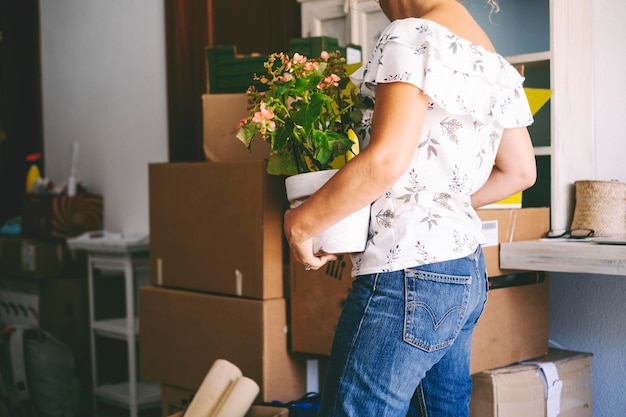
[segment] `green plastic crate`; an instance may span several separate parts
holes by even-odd
[[[253,56],[237,57],[234,46],[225,46],[221,47],[213,47],[207,48],[207,54],[209,85],[209,94],[245,93],[250,85],[256,83],[253,79],[254,74],[261,74],[265,72],[263,64],[267,61],[267,56],[263,55],[259,56]]]

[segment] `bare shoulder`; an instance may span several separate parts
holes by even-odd
[[[479,24],[474,19],[464,6],[457,2],[454,7],[447,7],[439,9],[435,9],[422,17],[433,21],[445,27],[453,33],[461,38],[465,39],[474,44],[480,46],[486,50],[492,52],[496,52],[492,43],[487,35]]]

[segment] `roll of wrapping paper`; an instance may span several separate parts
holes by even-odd
[[[254,401],[260,390],[260,389],[257,383],[248,377],[241,377],[233,382],[221,400],[216,413],[212,414],[211,417],[244,417]]]
[[[184,417],[213,417],[218,410],[223,398],[235,381],[243,375],[237,366],[224,359],[219,359],[214,362],[184,413]]]

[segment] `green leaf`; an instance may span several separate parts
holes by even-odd
[[[276,89],[273,93],[273,97],[281,97],[286,94],[288,94],[295,84],[295,80],[293,79],[282,85],[277,85]]]
[[[286,148],[287,144],[291,137],[290,133],[286,130],[279,130],[274,134],[272,142],[272,150],[279,152]]]
[[[332,146],[328,133],[330,132],[326,132],[315,130],[312,136],[313,146],[312,146],[315,151],[314,158],[322,164],[326,164],[330,162],[332,155]]]
[[[311,99],[308,103],[302,102],[294,103],[294,108],[297,108],[292,114],[293,121],[297,124],[304,127],[305,131],[310,132],[313,128],[314,122],[319,118],[323,111],[325,102],[330,100],[330,98],[322,94],[316,93],[312,95]]]
[[[282,154],[274,154],[270,156],[268,161],[267,172],[272,175],[288,175],[286,176],[294,175],[298,173],[294,162],[288,155]]]
[[[249,150],[251,146],[251,141],[255,134],[258,133],[258,129],[250,127],[249,125],[245,125],[245,126],[240,127],[238,132],[236,136]]]
[[[352,148],[353,142],[346,136],[342,134],[335,132],[329,131],[325,133],[328,139],[327,139],[332,146],[335,150],[336,156],[343,154],[348,150]]]

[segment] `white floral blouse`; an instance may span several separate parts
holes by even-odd
[[[405,82],[415,85],[430,97],[423,132],[416,132],[420,137],[410,168],[394,186],[372,204],[369,241],[364,252],[352,254],[353,275],[399,270],[419,265],[464,257],[473,252],[482,241],[481,222],[470,203],[470,195],[482,186],[489,176],[504,128],[527,126],[534,121],[522,86],[523,77],[499,55],[461,38],[435,22],[419,18],[394,20],[381,35],[368,62],[351,76],[362,96],[375,99],[376,85],[380,83]],[[360,146],[365,147],[369,140],[366,134]]]

